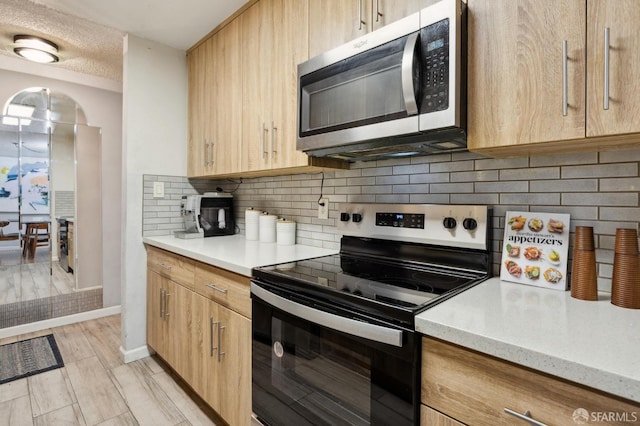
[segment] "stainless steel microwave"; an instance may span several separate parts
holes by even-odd
[[[460,0],[443,0],[421,11],[304,62],[298,66],[298,121],[297,148],[311,156],[335,158],[354,161],[427,154],[437,152],[466,149],[466,5]]]

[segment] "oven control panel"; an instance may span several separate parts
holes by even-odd
[[[341,204],[337,224],[338,234],[345,235],[404,241],[453,247],[460,247],[487,250],[488,246],[487,238],[488,232],[489,210],[487,206],[473,205],[438,205],[416,204]]]
[[[376,226],[383,226],[409,228],[424,229],[424,221],[425,217],[424,214],[406,213],[398,213],[376,212]]]

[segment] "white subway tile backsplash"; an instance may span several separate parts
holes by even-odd
[[[562,180],[557,180],[549,181],[545,180],[539,181],[530,181],[530,192],[548,192],[552,191],[559,192],[577,192],[598,191],[598,179],[564,179]]]
[[[638,167],[637,163],[617,163],[619,164],[596,165],[570,166],[562,166],[561,175],[563,179],[580,178],[609,177],[613,177],[638,176]]]
[[[593,226],[596,238],[600,290],[610,291],[615,229],[622,227],[635,228],[640,220],[640,176],[638,168],[640,150],[558,155],[526,158],[491,159],[474,153],[464,152],[352,164],[350,170],[326,172],[322,192],[330,201],[330,220],[317,219],[317,200],[320,195],[322,173],[243,179],[242,183],[224,181],[190,180],[185,178],[147,175],[143,179],[143,235],[166,235],[181,225],[178,213],[181,194],[212,191],[218,186],[230,191],[237,188],[234,194],[238,228],[244,233],[244,209],[250,206],[270,211],[297,221],[297,243],[335,249],[339,248],[339,238],[335,226],[342,203],[363,203],[488,204],[492,209],[491,249],[494,253],[494,273],[498,271],[506,211],[540,211],[571,214],[571,232],[578,226]],[[156,180],[171,183],[164,187],[178,190],[160,200],[152,198],[153,184]]]

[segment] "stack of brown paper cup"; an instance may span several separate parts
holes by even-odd
[[[595,251],[593,227],[577,226],[575,233],[571,287],[571,296],[578,299],[592,301],[598,300],[597,293],[597,281]]]
[[[612,296],[611,303],[617,306],[633,309],[640,309],[640,272],[638,242],[638,237],[636,229],[628,229],[618,228],[616,233],[612,285]]]

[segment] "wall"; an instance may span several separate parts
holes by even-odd
[[[185,52],[129,35],[125,39],[124,49],[123,98],[123,151],[122,202],[125,207],[122,212],[122,249],[120,254],[122,263],[122,351],[126,362],[146,356],[146,255],[142,241],[142,222],[143,174],[165,174],[181,176],[186,175],[187,119],[187,69]]]
[[[486,204],[493,207],[493,231],[491,235],[491,249],[494,253],[494,274],[498,273],[504,225],[505,212],[509,210],[556,212],[569,213],[571,217],[571,230],[577,225],[593,226],[596,236],[599,290],[610,291],[615,231],[617,227],[635,228],[640,220],[640,206],[638,192],[640,188],[640,150],[504,159],[490,159],[471,153],[459,153],[353,164],[350,170],[326,173],[322,192],[330,201],[330,218],[326,220],[317,219],[317,201],[320,195],[321,175],[300,175],[245,179],[239,186],[234,182],[212,182],[200,188],[214,188],[218,185],[228,190],[238,189],[234,192],[237,222],[244,233],[244,210],[248,207],[260,208],[297,221],[297,243],[329,248],[339,248],[339,237],[336,233],[335,222],[339,214],[339,203],[350,202],[464,204]],[[145,210],[145,232],[152,234],[168,233],[170,219],[155,217],[150,205]],[[171,209],[165,205],[164,212],[170,217]]]
[[[103,217],[111,219],[103,221],[102,235],[107,237],[103,239],[103,302],[105,307],[120,305],[120,275],[112,271],[121,271],[120,242],[121,183],[122,145],[122,86],[116,82],[56,68],[55,65],[45,65],[32,63],[21,59],[2,56],[0,60],[0,102],[3,108],[5,102],[19,92],[29,87],[47,87],[56,92],[64,93],[83,107],[89,125],[102,128],[102,193],[103,197],[102,210]]]

